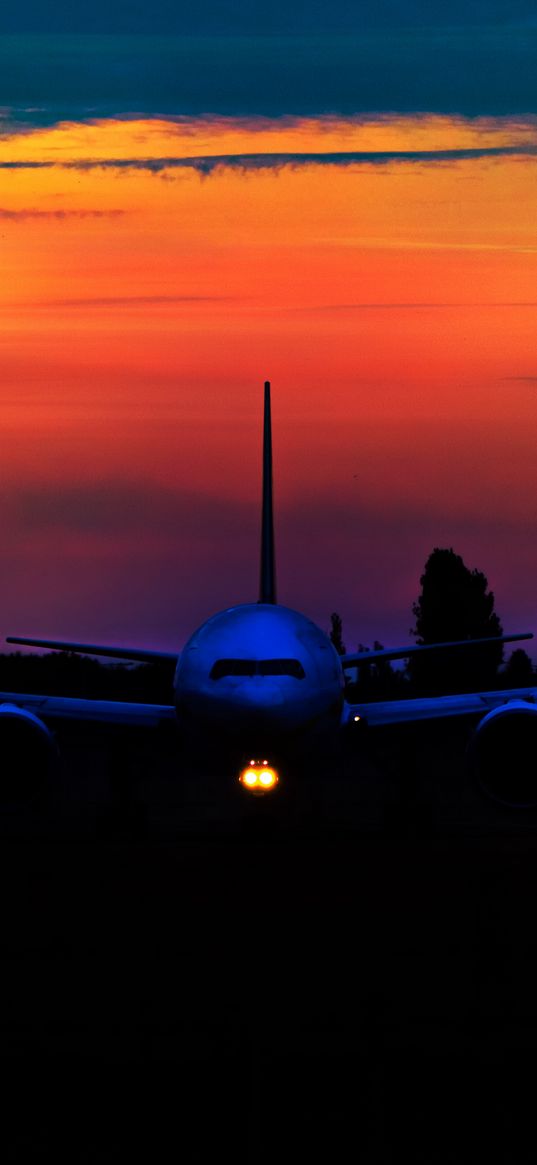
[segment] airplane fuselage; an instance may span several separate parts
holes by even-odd
[[[247,752],[272,749],[275,743],[288,743],[308,729],[313,738],[336,731],[340,724],[344,695],[344,677],[339,657],[327,635],[305,615],[280,605],[258,603],[236,606],[214,615],[195,632],[186,644],[179,659],[174,680],[175,703],[180,724],[189,734],[219,734],[226,741],[241,744]]]

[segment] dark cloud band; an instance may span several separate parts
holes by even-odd
[[[0,207],[0,220],[5,221],[21,222],[34,219],[42,220],[61,221],[73,219],[89,219],[114,218],[124,215],[125,211],[121,209],[47,209],[29,208],[13,209]]]
[[[381,167],[404,164],[442,165],[479,159],[532,158],[537,156],[537,143],[521,143],[495,147],[479,147],[439,150],[366,151],[256,153],[191,156],[179,156],[79,159],[66,161],[44,160],[0,160],[0,170],[23,170],[59,168],[83,172],[97,169],[122,171],[137,170],[159,174],[169,170],[191,170],[206,178],[225,169],[243,173],[280,170],[285,168],[298,169],[310,166],[354,167],[363,166]]]
[[[535,65],[537,57],[537,26],[530,21],[510,24],[486,23],[484,6],[481,23],[452,25],[448,18],[405,26],[396,21],[375,27],[356,19],[354,27],[337,35],[304,31],[293,35],[91,35],[33,35],[0,37],[0,106],[19,112],[4,118],[4,130],[123,115],[199,117],[205,115],[236,117],[316,116],[326,114],[349,116],[366,113],[447,113],[474,117],[523,115],[537,112]]]

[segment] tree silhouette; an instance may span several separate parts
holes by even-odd
[[[338,654],[343,655],[347,652],[342,637],[342,620],[340,616],[337,612],[333,612],[330,617],[331,624],[330,639]]]
[[[521,687],[534,686],[536,677],[531,659],[523,649],[519,648],[514,650],[501,674],[502,686],[509,688],[517,688]]]
[[[351,702],[384,700],[404,697],[408,683],[406,676],[402,670],[395,670],[387,659],[377,659],[371,661],[365,660],[356,667],[356,679],[349,679],[347,685],[347,697]],[[371,649],[366,645],[359,643],[356,650],[363,653],[368,653]],[[383,644],[376,639],[373,644],[373,651],[383,651]]]
[[[116,663],[103,663],[96,659],[67,652],[52,652],[41,655],[16,653],[0,654],[0,690],[10,692],[35,693],[86,698],[169,704],[173,699],[173,663],[159,662],[132,666]]]
[[[485,575],[477,569],[470,570],[452,548],[446,549],[435,548],[429,557],[420,580],[422,591],[412,608],[416,622],[412,632],[422,645],[468,638],[487,638],[502,635],[501,621],[494,610],[494,594],[488,590],[488,582]],[[409,665],[409,674],[416,693],[432,694],[488,688],[498,683],[497,671],[503,659],[503,645],[496,644],[488,646],[412,656]]]

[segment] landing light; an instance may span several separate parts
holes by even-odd
[[[258,795],[266,793],[275,788],[279,782],[279,777],[277,771],[269,765],[267,760],[260,762],[254,760],[245,768],[241,772],[239,778],[240,783],[250,791]]]

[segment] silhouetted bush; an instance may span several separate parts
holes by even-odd
[[[519,688],[535,685],[536,677],[532,662],[525,650],[519,648],[514,650],[510,658],[501,670],[499,674],[499,686],[503,688]]]
[[[400,669],[395,669],[387,659],[378,659],[370,663],[365,662],[357,666],[356,671],[352,670],[346,686],[346,698],[353,703],[403,698],[408,694],[409,686],[406,674]],[[383,644],[374,640],[373,651],[383,650]],[[368,652],[369,648],[360,643],[356,650],[360,652]]]

